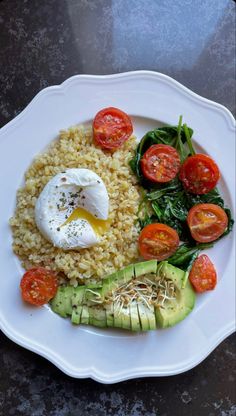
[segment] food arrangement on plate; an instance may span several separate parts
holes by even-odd
[[[20,283],[23,300],[35,306],[40,306],[49,302],[53,311],[64,317],[70,317],[73,324],[87,324],[103,327],[114,327],[137,331],[143,331],[172,326],[186,317],[194,307],[195,293],[214,289],[217,282],[216,270],[208,256],[200,253],[231,231],[233,224],[229,208],[226,207],[216,187],[220,177],[220,171],[215,161],[208,155],[195,153],[192,141],[193,131],[179,118],[178,126],[166,126],[147,132],[138,145],[134,136],[132,122],[129,116],[119,109],[111,107],[102,110],[96,115],[90,128],[76,127],[61,132],[60,137],[41,155],[35,159],[25,175],[25,186],[18,191],[15,215],[10,221],[13,232],[13,249],[20,259],[26,271]]]

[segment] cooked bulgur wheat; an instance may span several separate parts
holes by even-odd
[[[59,276],[68,278],[72,285],[92,279],[98,279],[129,264],[138,258],[137,242],[138,230],[135,224],[137,211],[140,200],[140,196],[135,177],[131,172],[128,163],[133,154],[135,147],[135,138],[131,137],[121,148],[113,153],[104,152],[93,144],[91,129],[81,126],[71,128],[67,131],[62,131],[59,138],[51,144],[49,148],[35,159],[25,174],[25,186],[18,190],[16,208],[14,216],[10,221],[13,233],[13,250],[21,260],[24,268],[28,269],[32,267],[43,266],[55,270]],[[100,175],[106,185],[109,196],[109,217],[111,221],[110,229],[102,238],[100,243],[93,247],[76,251],[65,251],[55,247],[42,236],[36,225],[34,217],[34,211],[36,200],[43,188],[50,179],[66,168],[88,168]]]

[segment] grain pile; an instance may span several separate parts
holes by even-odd
[[[10,219],[13,235],[13,250],[21,260],[24,268],[28,269],[32,267],[43,266],[55,270],[62,279],[67,278],[72,285],[93,279],[97,280],[112,272],[121,268],[137,260],[138,256],[137,242],[138,230],[135,224],[137,218],[136,214],[140,200],[140,195],[135,176],[131,173],[128,163],[132,156],[136,145],[135,138],[131,137],[121,148],[113,153],[105,152],[93,144],[92,133],[90,129],[79,126],[60,133],[60,137],[42,154],[35,159],[25,174],[25,185],[17,192],[17,202],[14,217]],[[55,247],[43,237],[37,228],[34,217],[34,209],[37,198],[45,185],[52,177],[67,168],[87,168],[93,170],[103,179],[108,191],[110,202],[109,217],[111,221],[110,229],[102,238],[100,243],[93,247],[77,251],[65,251]]]

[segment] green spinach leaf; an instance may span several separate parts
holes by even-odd
[[[189,140],[191,143],[191,138],[193,133],[192,129],[188,127],[184,128],[182,125],[182,116],[180,116],[180,120],[178,126],[166,126],[147,132],[140,142],[137,148],[134,158],[130,162],[130,166],[133,171],[137,176],[141,184],[145,184],[147,188],[151,188],[153,184],[150,184],[143,176],[140,166],[140,161],[142,157],[148,148],[154,144],[164,144],[169,145],[177,149],[180,153],[180,157],[184,160],[188,154],[191,154],[191,150],[189,147]],[[188,133],[188,138],[186,137],[186,130]],[[186,142],[187,148],[183,146]]]
[[[139,182],[147,191],[142,203],[143,213],[139,218],[139,223],[141,228],[153,222],[160,222],[168,225],[174,228],[177,232],[181,240],[189,244],[186,252],[186,246],[181,246],[181,251],[176,252],[179,260],[179,256],[184,251],[185,259],[187,255],[193,260],[193,253],[196,258],[199,247],[192,238],[186,220],[189,211],[194,205],[202,203],[210,203],[218,205],[224,209],[229,219],[227,228],[221,238],[229,233],[232,229],[234,222],[231,215],[230,209],[225,208],[223,199],[216,188],[206,194],[200,195],[195,195],[188,192],[184,189],[181,181],[177,177],[168,183],[154,183],[147,180],[143,175],[140,166],[140,160],[148,148],[154,144],[166,144],[174,147],[178,151],[182,163],[189,155],[195,155],[192,140],[193,130],[185,124],[182,125],[182,116],[180,116],[178,126],[166,126],[149,131],[142,139],[137,148],[134,158],[130,161],[130,165],[133,171],[137,176]],[[188,266],[191,263],[187,262]]]

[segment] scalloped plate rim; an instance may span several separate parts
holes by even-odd
[[[60,370],[68,376],[79,379],[91,378],[95,381],[105,384],[111,384],[137,378],[152,377],[164,377],[177,375],[189,371],[204,361],[215,348],[229,336],[235,332],[235,325],[233,322],[227,326],[227,329],[223,328],[216,338],[214,343],[202,350],[194,360],[190,359],[188,364],[183,368],[166,373],[160,371],[152,365],[152,370],[144,370],[141,368],[136,368],[132,371],[128,370],[127,372],[123,371],[119,376],[119,372],[113,375],[105,375],[98,370],[93,366],[86,369],[77,371],[73,370],[73,367],[70,367],[67,362],[62,360],[60,356],[42,347],[38,348],[34,344],[27,340],[26,342],[22,339],[14,335],[13,332],[8,331],[3,324],[0,328],[5,335],[12,341],[18,345],[48,360]]]
[[[74,81],[86,79],[89,80],[98,80],[96,81],[111,79],[118,79],[136,76],[143,76],[161,78],[172,85],[174,85],[180,90],[193,98],[198,101],[201,101],[210,107],[214,107],[220,111],[225,117],[230,124],[231,128],[235,129],[235,121],[234,117],[230,111],[223,105],[212,100],[210,100],[196,93],[173,78],[165,74],[159,72],[144,70],[139,70],[135,71],[131,71],[115,74],[103,75],[81,74],[74,75],[68,78],[61,83],[46,87],[37,93],[33,98],[19,114],[2,127],[1,126],[0,132],[3,133],[15,123],[19,121],[22,117],[26,115],[27,113],[38,99],[42,96],[50,93],[55,90],[63,90],[70,86],[70,84]]]
[[[13,330],[9,329],[2,319],[0,319],[0,328],[6,336],[17,344],[47,359],[66,374],[72,377],[79,378],[91,378],[97,381],[107,384],[118,382],[139,377],[169,376],[182,373],[189,370],[197,365],[201,362],[226,338],[235,331],[235,322],[233,321],[221,328],[211,345],[207,345],[200,353],[188,362],[185,367],[167,373],[159,371],[157,367],[153,366],[151,370],[147,368],[145,369],[136,367],[128,370],[121,373],[117,372],[113,375],[105,375],[92,366],[83,370],[75,371],[69,363],[60,356],[43,346],[26,339],[21,334],[20,336]],[[43,96],[53,93],[55,90],[64,92],[75,82],[86,80],[93,80],[97,82],[111,80],[115,80],[125,78],[142,77],[152,77],[168,83],[196,101],[209,107],[219,112],[223,115],[228,128],[235,130],[235,121],[233,115],[227,108],[222,105],[197,94],[174,79],[167,75],[152,71],[141,70],[137,71],[131,71],[123,73],[106,75],[85,75],[87,74],[74,75],[58,85],[49,86],[40,91],[36,95],[25,108],[22,112],[0,129],[1,136],[3,136],[15,128],[22,119],[29,114],[35,103]]]

